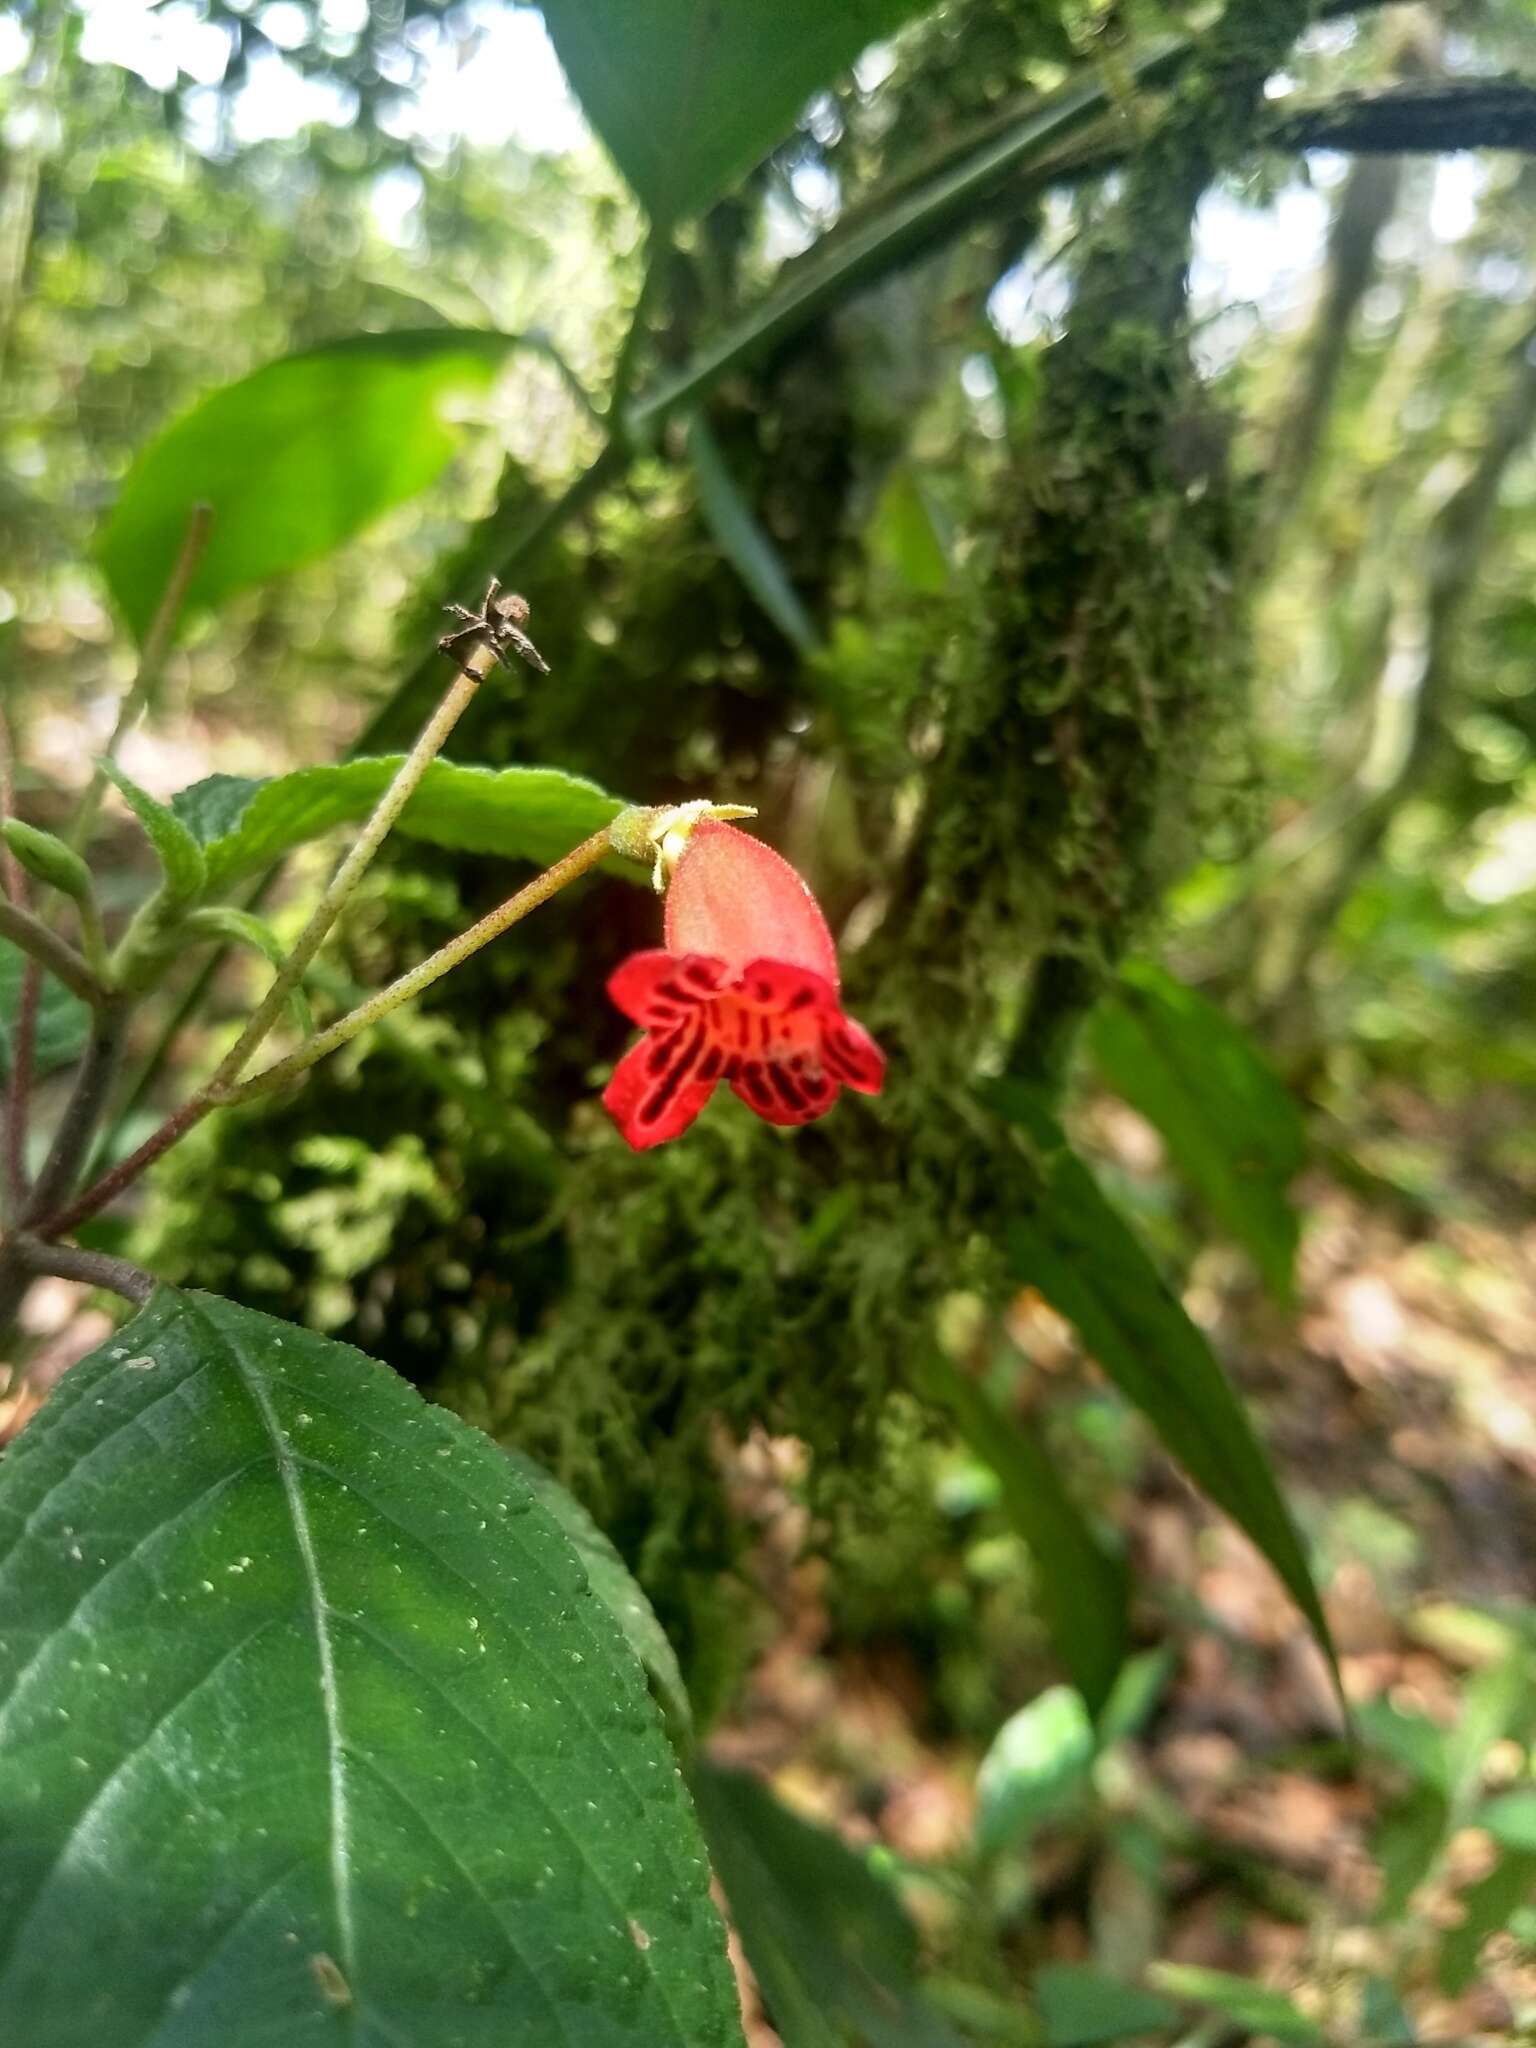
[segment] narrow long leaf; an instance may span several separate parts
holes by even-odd
[[[1160,1278],[1147,1255],[1069,1146],[1035,1089],[1015,1079],[991,1084],[986,1099],[1027,1135],[1041,1181],[1035,1208],[1013,1219],[1006,1238],[1012,1268],[1020,1284],[1035,1286],[1074,1326],[1098,1364],[1144,1414],[1196,1484],[1243,1529],[1275,1569],[1312,1628],[1338,1680],[1331,1636],[1301,1543],[1270,1463],[1241,1404],[1201,1332]]]
[[[769,618],[800,652],[809,653],[817,643],[815,628],[788,575],[778,551],[760,525],[731,472],[702,413],[695,413],[687,425],[687,446],[698,489],[701,510],[720,547]]]
[[[1094,1533],[1060,1478],[1055,1462],[1027,1423],[1002,1413],[985,1391],[937,1356],[921,1376],[921,1390],[949,1410],[973,1452],[999,1476],[1003,1510],[1029,1547],[1037,1575],[1039,1600],[1055,1651],[1096,1715],[1107,1700],[1126,1653],[1128,1576],[1123,1559],[1110,1552]]]

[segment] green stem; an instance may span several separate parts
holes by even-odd
[[[0,936],[8,939],[50,972],[69,989],[95,1008],[105,1000],[106,991],[80,954],[17,903],[0,897]]]
[[[177,1109],[136,1151],[96,1181],[62,1211],[38,1224],[38,1235],[52,1240],[68,1233],[102,1209],[215,1108],[243,1100],[295,1078],[321,1058],[418,993],[572,881],[593,869],[613,850],[608,827],[589,838],[494,911],[354,1011],[283,1059],[239,1085],[232,1079],[227,1058],[211,1081]]]
[[[212,507],[203,501],[192,506],[180,549],[144,641],[134,680],[122,701],[102,758],[114,760],[122,739],[150,700],[162,672],[193,576],[206,548],[211,531]],[[83,796],[66,839],[78,852],[90,842],[107,780],[99,765]]]
[[[8,1246],[20,1268],[29,1275],[50,1275],[115,1292],[139,1307],[149,1301],[157,1283],[150,1274],[126,1260],[102,1253],[48,1243],[23,1235],[9,1241]]]
[[[233,1046],[220,1063],[205,1092],[214,1097],[237,1080],[250,1057],[270,1031],[369,864],[479,687],[483,675],[496,661],[494,650],[482,644],[467,657],[472,672],[458,675],[383,794],[348,855],[343,860],[262,1001]]]
[[[216,1104],[232,1104],[286,1083],[426,989],[578,877],[589,872],[614,850],[609,829],[604,827],[482,919],[293,1052],[242,1083],[208,1091]]]

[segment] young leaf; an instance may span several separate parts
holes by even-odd
[[[1088,1965],[1058,1963],[1041,1966],[1033,1979],[1034,2000],[1044,2028],[1047,2048],[1099,2048],[1099,2044],[1119,2043],[1134,2036],[1176,2025],[1178,2011],[1163,1998]]]
[[[585,1566],[594,1595],[608,1608],[643,1667],[676,1746],[686,1748],[692,1740],[692,1708],[675,1653],[650,1603],[609,1538],[576,1499],[544,1467],[522,1453],[507,1447],[505,1451],[540,1501],[558,1523]]]
[[[1112,997],[1098,1007],[1089,1024],[1088,1042],[1109,1084],[1162,1133],[1172,1158],[1222,1225],[1248,1250],[1270,1291],[1281,1301],[1291,1300],[1298,1227],[1286,1190],[1305,1160],[1305,1132],[1297,1105],[1246,1033],[1207,1000],[1149,962],[1125,967]]]
[[[514,767],[497,770],[451,764],[440,759],[432,762],[394,829],[447,848],[549,864],[616,817],[624,805],[589,782],[554,769]],[[180,792],[174,800],[175,812],[200,843],[206,856],[210,888],[221,889],[264,869],[297,846],[368,815],[403,759],[395,755],[320,766],[265,780],[214,775]]]
[[[925,0],[849,0],[832,7],[819,0],[735,0],[735,4],[706,6],[687,0],[545,0],[544,18],[560,59],[590,121],[654,221],[664,226],[700,212],[789,132],[812,94],[846,68],[872,43],[921,10]]]
[[[211,905],[193,912],[186,921],[186,928],[201,936],[247,945],[262,955],[274,969],[280,971],[286,963],[287,952],[270,925],[255,914],[227,905]],[[301,984],[295,986],[288,998],[294,1022],[301,1036],[308,1037],[314,1028],[308,999]]]
[[[501,1451],[359,1352],[216,1298],[162,1288],[142,1313],[67,1377],[0,1467],[0,2003],[11,2039],[75,2048],[177,2041],[245,2048],[335,2036],[368,2048],[484,2048],[512,2040],[645,2048],[738,2040],[736,2005],[700,1838],[640,1669],[558,1524]]]
[[[1211,2007],[1243,2029],[1284,2042],[1323,2044],[1326,2038],[1320,2026],[1299,2010],[1285,1994],[1239,1975],[1193,1965],[1162,1963],[1154,1965],[1149,1973],[1159,1989],[1175,1997]]]
[[[686,441],[704,517],[719,546],[759,605],[789,642],[805,654],[817,645],[816,629],[788,575],[776,546],[761,526],[736,481],[702,413],[695,413],[688,423]]]
[[[1208,1496],[1228,1513],[1270,1562],[1311,1626],[1338,1679],[1330,1633],[1301,1543],[1263,1448],[1206,1340],[1158,1275],[1146,1253],[1068,1145],[1035,1089],[1018,1080],[1004,1080],[986,1090],[990,1104],[1027,1134],[1042,1182],[1034,1209],[1013,1219],[1006,1242],[1014,1274],[1021,1285],[1034,1285],[1073,1326],[1103,1370],[1148,1418],[1167,1448]]]
[[[146,448],[131,468],[97,550],[113,598],[135,636],[143,640],[182,546],[193,506],[211,507],[210,533],[188,586],[184,611],[206,610],[241,590],[321,557],[438,478],[459,444],[460,433],[444,416],[449,399],[489,387],[518,338],[479,330],[433,329],[351,337],[275,361],[202,399]]]
[[[952,2029],[922,1998],[916,1981],[917,1941],[895,1895],[863,1859],[828,1831],[798,1819],[752,1776],[700,1764],[691,1776],[695,1800],[730,1912],[775,2029],[787,2048],[962,2048]]]
[[[162,804],[134,783],[114,761],[104,760],[100,765],[139,820],[160,863],[171,909],[188,906],[201,894],[209,879],[203,848],[174,809]]]
[[[89,1005],[46,973],[41,981],[32,1066],[35,1075],[45,1075],[77,1060],[84,1050],[90,1029],[91,1015]],[[9,940],[0,939],[0,1078],[8,1077],[11,1067],[13,1038],[28,957]]]
[[[1104,1705],[1125,1656],[1127,1633],[1128,1576],[1124,1562],[1101,1543],[1062,1482],[1056,1463],[1024,1419],[1005,1415],[979,1386],[937,1356],[921,1376],[921,1390],[950,1410],[972,1451],[998,1475],[1004,1512],[1029,1546],[1038,1579],[1039,1600],[1055,1651],[1095,1714]]]
[[[1384,1977],[1372,1976],[1366,1980],[1362,1995],[1360,2031],[1365,2048],[1415,2048],[1416,2038],[1412,2024],[1392,1985]]]
[[[1081,1695],[1072,1687],[1055,1685],[1008,1718],[992,1741],[978,1772],[977,1847],[985,1854],[1026,1843],[1035,1830],[1077,1803],[1085,1790],[1095,1751],[1093,1726]]]
[[[20,864],[35,878],[78,902],[89,900],[93,887],[89,868],[77,853],[53,833],[33,827],[16,818],[0,820],[0,834]]]

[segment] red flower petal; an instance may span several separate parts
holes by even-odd
[[[840,984],[835,948],[825,920],[808,887],[788,862],[758,839],[718,820],[705,820],[695,827],[677,864],[666,894],[665,933],[667,950],[677,955],[696,954],[723,961],[734,974],[750,961],[765,959],[801,967],[825,979],[835,993]]]
[[[681,1134],[692,1123],[712,1095],[716,1080],[699,1081],[696,1071],[704,1040],[702,1020],[676,1027],[665,1036],[648,1033],[620,1060],[601,1098],[627,1141],[636,1150],[647,1149]]]
[[[665,1030],[673,1026],[718,988],[727,971],[720,960],[694,955],[681,958],[659,948],[632,954],[614,971],[607,985],[609,996],[624,1015],[644,1027]]]

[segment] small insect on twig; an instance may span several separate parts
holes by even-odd
[[[461,642],[482,642],[502,665],[511,668],[509,649],[542,673],[549,673],[549,666],[522,628],[529,617],[530,606],[525,598],[515,593],[502,594],[499,580],[492,577],[479,614],[453,602],[442,608],[465,623],[439,639],[439,650],[452,656],[462,673],[473,675],[457,651]]]

